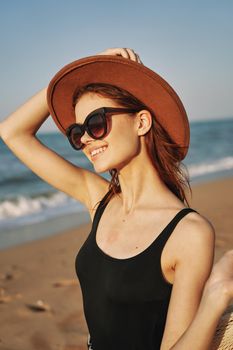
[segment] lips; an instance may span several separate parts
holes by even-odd
[[[106,151],[107,147],[108,146],[104,146],[102,147],[94,148],[90,153],[92,159],[94,159],[101,155]],[[94,155],[93,153],[94,151]]]

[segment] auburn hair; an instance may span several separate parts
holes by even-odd
[[[95,93],[103,97],[112,99],[120,107],[130,108],[139,110],[146,109],[152,114],[152,125],[150,130],[144,135],[146,147],[148,154],[154,167],[161,179],[166,185],[181,201],[189,206],[189,204],[185,192],[186,187],[192,193],[189,181],[189,176],[185,165],[181,162],[182,156],[182,147],[173,142],[166,130],[161,125],[152,111],[138,99],[127,91],[113,85],[102,83],[92,83],[82,87],[76,91],[73,96],[73,106],[75,106],[79,100],[84,94],[91,93]],[[108,193],[103,204],[107,203],[114,195],[121,192],[117,169],[110,169],[109,172],[111,176]]]

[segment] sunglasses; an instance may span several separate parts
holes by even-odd
[[[106,136],[108,128],[107,127],[107,116],[111,115],[118,114],[125,112],[130,113],[134,113],[140,111],[137,109],[117,108],[109,107],[102,107],[91,112],[86,118],[83,124],[75,123],[69,126],[66,130],[66,135],[72,147],[76,150],[81,150],[83,146],[81,139],[85,132],[94,139],[100,139]]]

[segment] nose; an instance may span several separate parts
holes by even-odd
[[[93,139],[87,132],[86,130],[84,134],[81,138],[80,141],[84,144],[86,144],[92,141]]]

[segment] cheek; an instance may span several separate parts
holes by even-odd
[[[139,149],[139,138],[134,129],[133,128],[132,124],[126,123],[125,124],[120,126],[116,125],[118,126],[112,130],[114,131],[109,135],[111,138],[109,137],[109,145],[114,147],[116,151],[116,152],[120,157],[124,156],[125,157],[130,157],[134,156],[138,153]]]
[[[132,123],[127,122],[125,123],[115,123],[111,131],[108,136],[104,139],[108,145],[105,155],[97,160],[93,162],[94,167],[96,172],[105,172],[113,168],[117,168],[120,169],[128,164],[133,158],[139,154],[140,150],[140,140],[137,134],[133,128]]]
[[[139,145],[138,138],[134,136],[127,134],[128,135],[122,134],[118,139],[119,146],[118,147],[119,151],[120,151],[126,155],[131,156],[137,154],[138,149]]]

